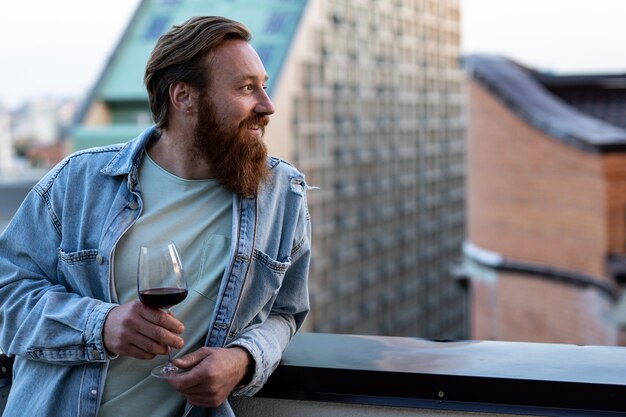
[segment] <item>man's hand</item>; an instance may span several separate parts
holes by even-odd
[[[130,356],[139,359],[151,359],[158,355],[167,355],[167,346],[178,349],[184,345],[183,339],[179,336],[184,330],[183,324],[171,315],[163,311],[148,307],[136,300],[117,306],[110,311],[105,320],[103,334],[103,341],[106,349],[110,354]]]
[[[193,405],[208,408],[214,408],[223,403],[233,390],[242,380],[246,375],[248,368],[254,362],[251,356],[245,349],[237,347],[227,348],[213,348],[203,347],[198,350],[173,361],[175,365],[181,368],[192,368],[186,373],[167,379],[168,383],[183,395],[187,401]]]

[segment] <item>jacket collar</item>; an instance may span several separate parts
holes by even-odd
[[[143,131],[140,135],[123,145],[119,152],[114,157],[101,171],[103,174],[113,176],[129,174],[133,168],[139,165],[142,154],[148,142],[156,130],[156,126],[151,126],[151,127]]]

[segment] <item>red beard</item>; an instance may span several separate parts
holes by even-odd
[[[197,124],[194,133],[194,142],[195,152],[208,160],[218,181],[227,189],[243,197],[255,196],[259,186],[269,173],[267,162],[267,148],[263,141],[249,132],[249,127],[256,126],[261,130],[263,136],[265,127],[269,122],[269,115],[254,115],[247,118],[240,123],[236,132],[228,131],[224,124],[217,119],[215,108],[206,97],[202,97],[200,101]]]

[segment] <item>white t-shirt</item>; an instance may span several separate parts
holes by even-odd
[[[186,345],[180,350],[174,352],[175,356],[181,356],[197,349],[204,344],[219,287],[228,260],[231,238],[233,194],[227,191],[215,180],[185,180],[166,171],[160,167],[145,154],[139,172],[139,184],[142,192],[143,210],[139,219],[124,235],[116,247],[113,260],[114,268],[114,283],[119,304],[138,299],[136,278],[139,247],[143,242],[166,239],[174,241],[179,252],[189,291],[186,300],[170,309],[173,315],[184,324],[185,330],[182,336]],[[148,361],[121,356],[110,363],[99,413],[99,417],[116,417],[122,415],[149,415],[153,417],[170,417],[175,415],[184,407],[185,400],[163,380],[150,376],[151,369],[167,360],[164,355]]]

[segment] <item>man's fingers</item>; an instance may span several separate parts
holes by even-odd
[[[133,345],[129,345],[127,348],[128,352],[127,351],[126,355],[129,356],[139,359],[146,360],[150,360],[156,357],[157,355],[153,353],[148,352],[141,348],[137,346]],[[165,354],[167,353],[166,351]]]
[[[168,313],[145,306],[137,300],[116,307],[111,310],[105,320],[103,335],[104,343],[109,353],[130,356],[140,359],[150,359],[156,355],[162,355],[167,354],[167,345],[177,349],[184,345],[184,341],[179,335],[183,328],[182,323]]]
[[[161,310],[155,309],[145,306],[141,303],[141,307],[139,310],[139,315],[146,320],[149,321],[174,333],[182,334],[184,330],[184,325],[172,315],[168,313]]]
[[[151,326],[147,326],[139,330],[139,331],[143,336],[156,344],[163,346],[163,345],[172,347],[178,349],[182,348],[184,345],[184,340],[180,337],[164,329],[164,328],[153,325]],[[148,351],[152,351],[151,349],[147,349]]]
[[[150,359],[156,355],[162,355],[167,354],[167,346],[162,343],[157,339],[149,337],[139,330],[129,328],[121,331],[119,335],[119,340],[116,346],[119,354],[135,357],[139,359]]]
[[[206,347],[202,347],[202,348],[176,359],[173,361],[176,366],[183,368],[191,368],[198,364],[205,358],[210,355],[211,349]]]

